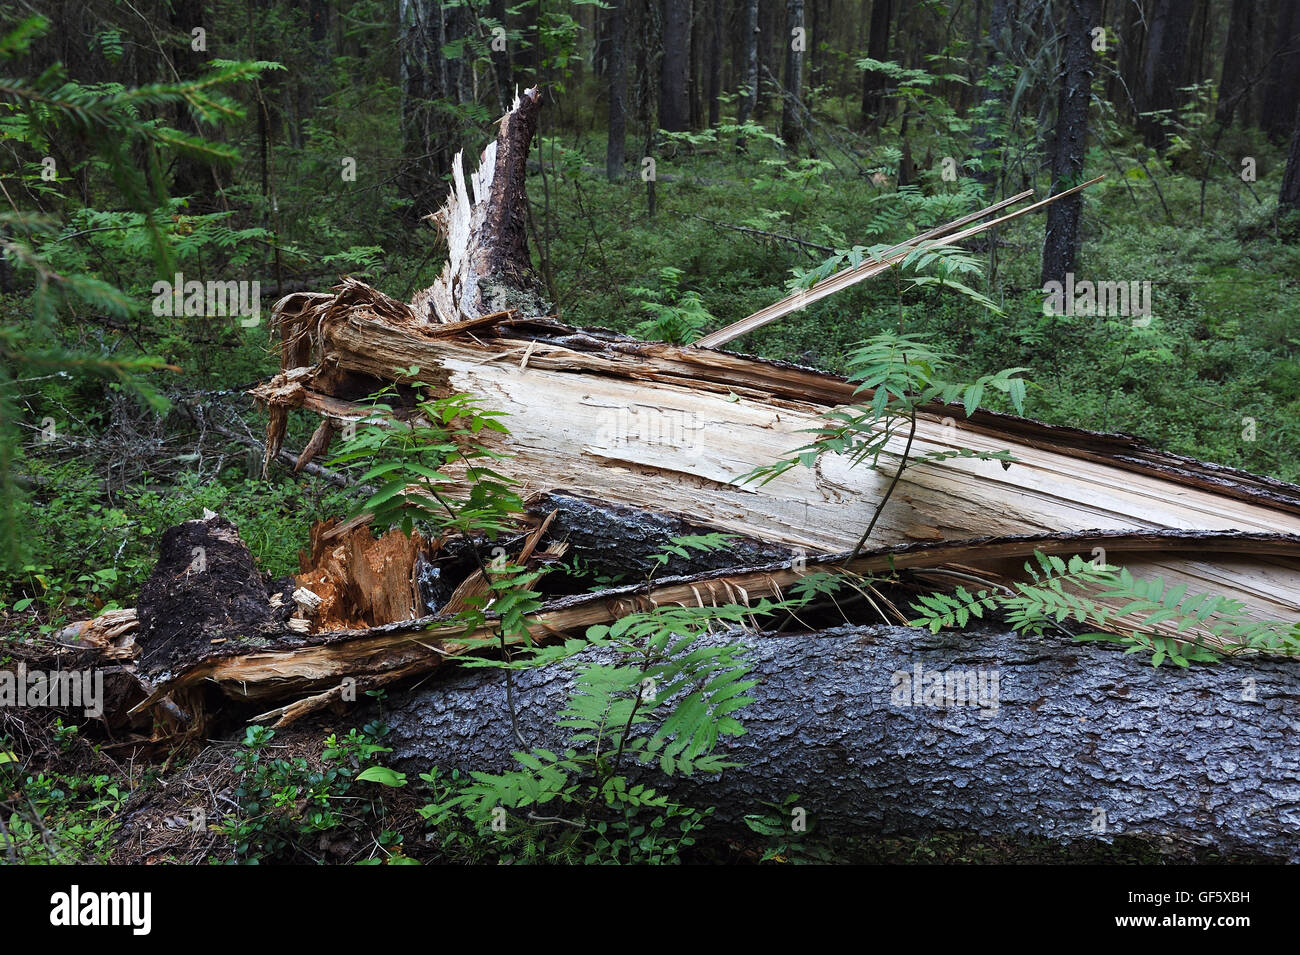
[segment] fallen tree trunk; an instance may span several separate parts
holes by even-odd
[[[704,644],[742,642],[761,682],[750,694],[756,701],[736,714],[748,731],[721,744],[721,753],[744,764],[715,779],[664,776],[655,769],[631,774],[683,804],[716,810],[710,824],[740,832],[744,815],[795,793],[822,834],[851,837],[961,829],[987,835],[1041,836],[1062,842],[1132,836],[1180,853],[1196,848],[1300,862],[1300,753],[1293,744],[1300,717],[1300,669],[1294,662],[1253,660],[1177,671],[1149,666],[1115,650],[986,627],[936,636],[896,627],[860,626],[784,638],[737,633],[702,638]],[[401,768],[497,772],[514,767],[509,753],[520,748],[510,732],[502,672],[458,669],[385,707],[386,740]],[[562,751],[567,741],[553,721],[570,687],[572,670],[550,666],[516,673],[514,690],[521,729],[529,744]],[[985,695],[964,706],[945,678],[982,673]]]
[[[931,582],[925,589],[949,585],[951,573],[968,579],[975,572],[997,584],[1034,551],[1061,555],[1086,554],[1099,545],[1128,562],[1152,551],[1192,554],[1209,548],[1224,554],[1238,552],[1300,558],[1300,537],[1243,533],[1211,534],[1163,531],[1020,536],[959,543],[921,543],[888,548],[849,560],[843,554],[746,568],[730,568],[551,599],[528,622],[534,640],[585,634],[586,628],[665,605],[713,606],[783,599],[786,591],[809,573],[827,569],[859,575],[900,576]],[[326,629],[308,634],[283,626],[267,626],[257,633],[257,644],[231,639],[228,627],[215,642],[205,628],[195,640],[187,663],[164,673],[149,672],[156,685],[133,709],[138,713],[166,699],[189,700],[188,709],[202,706],[195,695],[209,686],[236,700],[267,702],[296,699],[256,715],[254,719],[288,722],[336,700],[341,687],[350,679],[354,688],[367,689],[432,671],[495,635],[495,623],[489,614],[489,624],[468,633],[464,625],[444,617],[428,616],[360,629]],[[220,610],[203,604],[198,611],[203,620],[229,620]],[[201,599],[209,593],[209,585],[204,580],[194,585]],[[153,653],[147,637],[137,639],[147,656]]]
[[[509,457],[497,469],[528,487],[681,515],[703,525],[818,553],[853,547],[892,480],[892,468],[852,468],[844,458],[828,454],[813,468],[796,468],[764,486],[736,484],[754,465],[775,460],[806,441],[805,431],[822,425],[824,412],[852,398],[849,382],[805,369],[720,353],[595,336],[543,323],[504,324],[493,339],[430,337],[415,323],[390,321],[362,304],[335,307],[289,300],[276,307],[287,328],[315,330],[322,363],[293,369],[252,393],[275,408],[293,408],[354,419],[365,416],[361,390],[337,389],[340,368],[376,381],[413,364],[437,395],[465,393],[479,397],[487,407],[509,413],[510,435],[493,438]],[[1010,450],[1017,460],[1007,471],[997,462],[964,460],[907,468],[877,525],[872,543],[882,545],[1032,533],[1158,528],[1300,533],[1300,487],[1156,451],[1131,438],[1052,427],[1009,416],[981,413],[958,423],[961,411],[936,408],[919,422],[912,456],[966,447],[982,451]],[[1153,554],[1127,565],[1138,576],[1162,575],[1170,584],[1241,600],[1260,621],[1300,618],[1300,563],[1267,555],[1202,553],[1194,559]],[[889,450],[899,456],[906,436],[897,435]]]

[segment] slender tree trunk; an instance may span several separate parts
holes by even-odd
[[[1215,121],[1224,126],[1230,125],[1243,99],[1249,91],[1249,78],[1252,71],[1250,57],[1256,17],[1256,0],[1233,0],[1226,42]]]
[[[690,61],[687,87],[688,93],[690,129],[698,129],[704,126],[706,118],[703,93],[703,62],[705,37],[701,25],[704,21],[701,15],[702,4],[708,0],[690,0]]]
[[[191,49],[191,31],[196,27],[211,27],[205,21],[203,0],[175,0],[171,7],[169,19],[173,31],[185,37],[184,44],[171,57],[180,80],[192,80],[198,77],[207,58],[213,54]],[[172,180],[172,194],[193,196],[192,210],[205,209],[214,184],[210,168],[201,161],[182,155],[176,159]],[[188,104],[181,102],[173,106],[173,123],[177,129],[195,136],[200,134],[198,123]],[[272,74],[268,74],[259,81],[264,91],[276,81]],[[214,43],[215,37],[208,37],[208,44]]]
[[[1139,105],[1139,111],[1176,110],[1183,98],[1180,88],[1188,85],[1188,42],[1191,22],[1183,0],[1153,0],[1148,15],[1147,52],[1143,64],[1143,95]],[[1164,147],[1168,140],[1168,132],[1157,117],[1139,118],[1139,125],[1148,146]]]
[[[515,93],[511,79],[512,67],[511,56],[508,43],[496,42],[491,49],[491,56],[498,93],[499,105],[503,113],[510,108]],[[503,27],[507,27],[507,0],[489,0],[489,15]]]
[[[1279,211],[1300,211],[1300,107],[1298,107],[1295,114],[1287,164],[1284,173],[1279,199]]]
[[[1262,127],[1274,142],[1284,142],[1291,132],[1290,119],[1300,102],[1300,0],[1283,0],[1279,10],[1276,28],[1276,41],[1267,70],[1262,109]]]
[[[1119,32],[1119,59],[1118,70],[1121,83],[1113,100],[1126,116],[1135,121],[1144,95],[1142,71],[1147,47],[1147,32],[1143,17],[1143,7],[1137,3],[1125,3],[1122,7],[1122,27]]]
[[[611,0],[608,37],[608,54],[607,71],[609,102],[608,135],[606,162],[606,173],[609,181],[614,182],[624,178],[626,127],[626,75],[623,60],[623,55],[627,0]]]
[[[691,0],[663,0],[663,57],[661,63],[660,82],[659,127],[668,131],[683,131],[689,129],[690,109],[688,83],[690,48],[690,14]]]
[[[867,57],[883,62],[889,58],[890,29],[893,13],[893,0],[873,0],[867,48]],[[881,123],[881,115],[884,105],[886,77],[878,71],[866,70],[863,76],[863,91],[861,109],[862,122],[865,127],[872,130],[879,130]]]
[[[758,87],[759,0],[745,0],[745,12],[743,33],[745,46],[744,93],[741,97],[738,114],[738,122],[742,125],[748,122],[756,110]]]
[[[715,129],[720,123],[720,99],[722,87],[724,12],[723,0],[709,0],[710,25],[709,41],[708,106],[708,126]]]
[[[1001,87],[1003,79],[999,77],[997,82],[988,82],[983,85],[986,91],[980,118],[974,130],[974,139],[979,150],[982,166],[976,177],[987,186],[993,185],[998,179],[996,170],[1001,168],[998,151],[1001,147],[1001,136],[996,136],[994,130],[1006,124],[1006,90]],[[993,75],[1006,63],[1009,46],[1010,14],[1011,0],[993,0],[990,13],[990,23],[986,57],[987,75]]]
[[[1062,77],[1052,161],[1053,192],[1059,192],[1076,184],[1082,177],[1087,136],[1093,58],[1090,31],[1099,21],[1100,0],[1066,0],[1065,72]],[[1042,282],[1063,281],[1065,273],[1074,270],[1080,246],[1081,193],[1052,204],[1048,209],[1043,257]]]
[[[802,96],[802,74],[806,35],[804,31],[804,0],[786,0],[786,26],[783,41],[786,45],[784,87],[782,118],[782,137],[787,145],[793,148],[801,141],[803,129],[800,108]]]
[[[826,7],[827,0],[810,0],[810,19],[808,35],[808,49],[810,65],[810,87],[815,89],[825,84],[825,48],[823,34],[827,31],[829,16],[829,12]]]

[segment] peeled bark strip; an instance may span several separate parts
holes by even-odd
[[[1115,650],[981,627],[962,634],[929,635],[897,627],[861,626],[788,637],[730,634],[703,638],[704,644],[743,643],[761,684],[749,693],[757,701],[736,713],[748,733],[725,741],[720,751],[744,765],[715,779],[632,774],[684,804],[716,809],[710,827],[743,832],[743,815],[795,793],[824,836],[865,837],[961,829],[987,835],[1040,836],[1063,842],[1133,836],[1178,853],[1198,848],[1300,862],[1300,751],[1294,746],[1300,718],[1300,669],[1294,662],[1253,660],[1182,670],[1153,667]],[[386,740],[401,768],[497,772],[513,767],[510,753],[519,748],[510,731],[500,671],[458,670],[385,707]],[[562,752],[567,741],[553,723],[570,687],[572,670],[554,666],[516,673],[514,690],[522,733],[530,744]],[[986,705],[948,703],[946,682],[937,706],[908,692],[918,673],[922,689],[940,678],[974,675]]]

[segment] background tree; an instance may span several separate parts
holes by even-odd
[[[1100,22],[1100,0],[1065,0],[1064,68],[1060,81],[1059,103],[1051,156],[1052,192],[1058,192],[1075,185],[1082,178],[1087,142],[1093,56],[1091,29]],[[1063,280],[1066,273],[1075,270],[1081,242],[1080,223],[1083,201],[1082,194],[1075,194],[1048,207],[1041,278],[1043,283]]]
[[[786,46],[785,59],[783,107],[781,125],[781,136],[789,147],[796,147],[802,138],[803,119],[800,113],[802,106],[802,75],[806,35],[804,31],[804,0],[786,0],[786,28],[782,39]]]
[[[663,36],[659,97],[659,127],[668,131],[685,131],[690,126],[690,104],[688,86],[688,77],[691,37],[691,0],[662,0]]]

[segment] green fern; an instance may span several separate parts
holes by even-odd
[[[1109,641],[1125,645],[1129,653],[1150,652],[1155,667],[1167,659],[1184,668],[1192,662],[1212,662],[1224,654],[1259,651],[1291,655],[1300,654],[1300,626],[1254,620],[1240,601],[1206,594],[1187,595],[1185,585],[1170,586],[1159,576],[1146,580],[1134,577],[1127,569],[1097,564],[1074,554],[1069,560],[1034,552],[1034,561],[1024,565],[1032,582],[1013,582],[1010,591],[971,591],[959,586],[951,594],[935,593],[919,596],[911,609],[920,616],[910,624],[936,631],[949,626],[965,627],[971,618],[982,618],[986,612],[1000,612],[1017,632],[1040,633],[1048,626],[1070,620],[1108,630],[1079,634],[1074,639]],[[1127,601],[1117,610],[1096,603],[1097,599]],[[1155,628],[1172,626],[1172,635]]]

